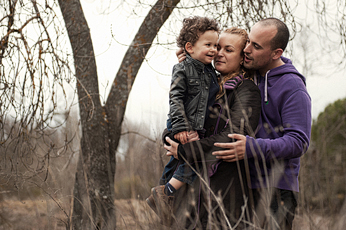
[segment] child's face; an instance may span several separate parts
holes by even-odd
[[[196,43],[188,48],[187,49],[192,58],[198,60],[204,64],[210,64],[213,60],[217,53],[218,32],[211,30],[209,30],[202,34],[201,34],[199,38]]]
[[[221,73],[220,74],[224,76],[231,73],[238,72],[239,72],[241,65],[242,62],[243,64],[243,54],[242,56],[243,43],[244,43],[241,36],[237,34],[230,34],[226,32],[222,32],[220,36],[218,47],[218,53],[215,59],[214,63],[216,70]]]

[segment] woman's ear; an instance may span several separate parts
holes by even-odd
[[[193,47],[191,43],[189,42],[188,41],[185,45],[185,49],[189,54],[193,53]]]

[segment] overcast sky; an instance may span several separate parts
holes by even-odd
[[[126,51],[143,19],[136,16],[131,16],[131,7],[122,7],[117,9],[117,3],[109,3],[108,0],[82,0],[82,6],[90,28],[95,52],[99,77],[99,85],[103,102],[106,98],[111,84],[118,70],[119,66]],[[126,114],[126,119],[133,119],[138,122],[148,122],[152,131],[160,129],[165,126],[166,115],[168,111],[168,92],[170,81],[172,67],[176,62],[174,47],[170,50],[157,46],[153,46],[147,56],[150,60],[144,63],[136,79],[128,102]],[[317,118],[318,114],[323,111],[326,105],[333,102],[338,99],[346,97],[346,85],[345,70],[337,71],[330,61],[329,57],[322,63],[315,64],[318,60],[322,60],[322,55],[318,51],[318,47],[322,44],[317,43],[313,35],[308,35],[307,42],[309,53],[309,59],[315,60],[306,77],[308,91],[312,99],[312,109],[313,118]],[[307,15],[302,3],[297,10],[297,21],[303,18]],[[295,62],[300,62],[301,56],[297,57],[291,57],[298,70],[303,73],[301,65]],[[296,45],[294,45],[297,55],[301,55]],[[105,9],[112,9],[106,14],[103,13]],[[299,33],[294,41],[298,43]],[[330,3],[329,7],[334,7]],[[332,61],[336,62],[341,61],[339,60]],[[335,54],[335,58],[339,57]]]

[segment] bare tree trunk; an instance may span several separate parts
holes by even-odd
[[[143,22],[125,56],[119,71],[114,81],[105,107],[102,108],[99,97],[98,82],[96,63],[89,29],[79,0],[58,0],[63,15],[74,56],[82,131],[80,161],[78,166],[74,191],[75,196],[73,210],[72,223],[75,229],[116,229],[116,223],[114,201],[115,154],[119,143],[121,127],[130,90],[143,60],[159,30],[180,0],[159,0],[152,8]]]
[[[59,0],[59,4],[62,12],[70,40],[74,56],[75,72],[77,80],[77,89],[79,101],[80,115],[82,130],[80,163],[76,175],[75,189],[74,193],[77,197],[74,198],[73,223],[75,229],[85,229],[85,225],[90,229],[115,229],[114,189],[113,185],[114,172],[107,170],[109,161],[108,157],[107,130],[107,123],[104,118],[104,115],[99,96],[98,81],[96,63],[89,29],[79,0]],[[85,209],[89,205],[84,203],[85,199],[90,202],[90,210]],[[88,198],[82,197],[83,191],[87,191]],[[84,219],[87,214],[90,218]]]
[[[121,131],[121,124],[123,120],[127,102],[131,88],[142,63],[150,47],[158,32],[170,15],[180,0],[158,0],[149,12],[140,27],[135,37],[127,51],[123,59],[120,67],[115,79],[114,79],[105,107],[107,115],[109,127],[109,143],[110,157],[114,157],[119,143]],[[112,168],[115,172],[115,163]],[[110,162],[115,162],[115,159]]]

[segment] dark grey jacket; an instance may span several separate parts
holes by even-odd
[[[214,142],[228,142],[232,141],[227,135],[231,133],[239,133],[253,136],[259,120],[261,109],[261,97],[259,89],[251,80],[246,79],[242,82],[233,90],[226,90],[226,95],[215,103],[213,112],[208,119],[205,125],[206,133],[204,138],[197,141],[185,144],[179,144],[178,151],[179,160],[186,160],[191,163],[196,160],[199,162],[207,162],[207,169],[209,178],[205,178],[203,172],[201,174],[208,183],[208,189],[204,189],[205,185],[200,180],[196,180],[192,185],[184,186],[179,189],[175,201],[174,211],[179,224],[184,225],[177,228],[180,229],[207,229],[208,220],[212,221],[213,225],[217,229],[224,229],[225,220],[224,213],[232,226],[234,226],[238,220],[242,220],[236,229],[246,229],[244,222],[251,221],[252,205],[250,197],[247,201],[244,200],[250,196],[247,180],[250,173],[246,169],[247,164],[245,160],[241,160],[237,162],[231,162],[219,161],[212,154],[213,151],[221,150],[221,148],[215,146]],[[210,193],[209,188],[219,197],[222,197],[222,206],[225,213],[221,211],[220,205]],[[246,211],[242,215],[242,209],[246,206]],[[209,219],[210,212],[214,218]],[[187,211],[190,215],[185,215]]]
[[[172,123],[172,133],[175,134],[184,131],[194,130],[198,131],[203,129],[204,125],[207,107],[209,92],[209,88],[212,75],[211,73],[206,73],[204,64],[194,59],[187,55],[186,59],[182,62],[174,65],[173,70],[170,93],[169,94],[169,102],[170,106],[169,117]],[[210,64],[210,68],[214,71],[214,69]]]

